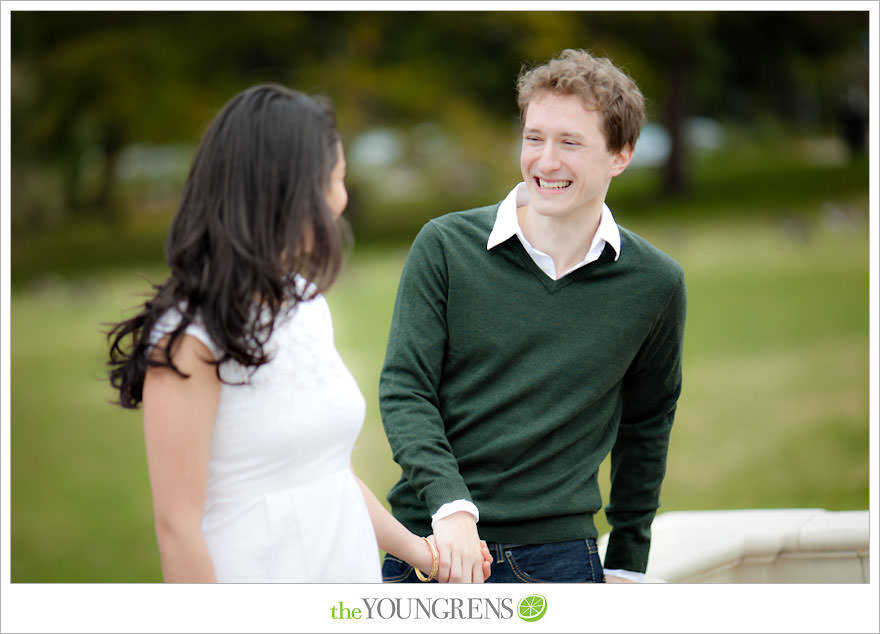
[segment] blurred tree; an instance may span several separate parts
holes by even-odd
[[[685,125],[687,118],[695,113],[694,85],[699,74],[713,72],[716,25],[720,14],[705,12],[636,12],[626,15],[603,13],[588,17],[594,29],[610,33],[629,44],[642,59],[642,65],[648,69],[647,78],[635,77],[649,99],[648,114],[657,116],[667,130],[670,140],[670,150],[663,169],[663,192],[668,195],[681,195],[691,188]],[[661,104],[659,113],[652,112],[654,99]]]
[[[41,161],[58,165],[62,173],[64,205],[73,212],[89,209],[112,215],[117,209],[113,196],[116,161],[123,146],[141,134],[163,141],[173,137],[194,122],[192,101],[177,102],[174,98],[184,86],[186,56],[181,54],[184,42],[141,21],[136,13],[72,13],[17,13],[13,15],[13,85],[26,87],[13,93],[13,159],[26,162]],[[88,194],[83,190],[83,153],[92,148],[99,154],[103,165],[97,187]],[[54,36],[47,37],[39,27],[43,27]]]
[[[91,212],[112,220],[120,214],[119,202],[114,195],[118,158],[123,147],[135,141],[162,143],[196,139],[215,110],[248,80],[282,81],[291,75],[285,61],[290,55],[292,42],[308,40],[309,24],[299,13],[285,13],[273,16],[250,13],[237,16],[224,13],[178,12],[156,13],[128,12],[14,12],[12,23],[12,84],[13,160],[19,168],[32,164],[56,166],[61,173],[63,206],[70,212]],[[85,156],[97,156],[101,165],[95,184],[88,189],[83,171]],[[314,57],[318,56],[321,48],[312,48]]]
[[[572,12],[548,11],[526,12],[365,12],[16,11],[12,13],[12,107],[13,217],[40,220],[47,193],[58,179],[61,213],[90,211],[107,218],[118,216],[121,206],[115,190],[119,152],[131,143],[193,142],[219,106],[246,85],[274,80],[311,92],[327,93],[336,102],[343,133],[352,136],[375,126],[407,127],[430,121],[449,131],[468,159],[457,159],[476,185],[489,173],[516,174],[508,140],[516,123],[515,78],[522,66],[544,61],[566,47],[586,48],[614,59],[633,75],[647,96],[650,118],[664,122],[673,144],[664,172],[664,191],[672,195],[687,192],[690,172],[684,123],[693,114],[753,122],[763,115],[804,127],[844,125],[855,149],[864,139],[867,80],[867,12]],[[453,194],[466,182],[459,172],[459,187],[444,185]]]
[[[791,125],[816,130],[835,121],[846,121],[847,130],[854,120],[855,138],[865,140],[867,109],[857,95],[867,94],[867,12],[758,11],[754,12],[606,12],[580,14],[591,32],[608,36],[627,47],[623,57],[632,55],[640,71],[634,75],[648,98],[648,111],[662,121],[670,137],[670,152],[663,169],[663,191],[668,195],[685,195],[691,187],[686,126],[687,117],[699,115],[733,119],[751,124],[762,117],[772,117]],[[660,103],[659,112],[652,112],[654,102]],[[847,94],[856,96],[849,100],[842,98]]]

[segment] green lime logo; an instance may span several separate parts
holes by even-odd
[[[547,604],[545,597],[538,595],[530,595],[523,598],[518,605],[518,615],[523,621],[530,622],[538,621],[546,614]]]

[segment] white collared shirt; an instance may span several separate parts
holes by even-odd
[[[490,250],[499,244],[516,235],[529,255],[539,268],[554,281],[598,259],[601,255],[607,243],[615,250],[615,261],[619,258],[621,246],[619,229],[607,205],[603,203],[602,212],[599,225],[586,255],[583,260],[557,276],[555,264],[550,256],[532,246],[526,238],[519,224],[517,208],[529,203],[529,193],[524,183],[519,183],[510,192],[500,205],[496,217],[495,223],[487,241],[487,250]]]

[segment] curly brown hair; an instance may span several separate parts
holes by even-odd
[[[588,51],[577,49],[565,49],[559,56],[543,64],[521,72],[517,81],[518,104],[520,109],[521,125],[524,125],[528,106],[534,99],[547,92],[564,95],[575,95],[582,98],[585,108],[603,113],[604,132],[609,152],[618,152],[627,147],[634,148],[640,132],[644,114],[644,97],[635,82],[607,58],[593,57]]]

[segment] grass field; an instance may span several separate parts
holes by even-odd
[[[689,293],[683,392],[674,430],[661,510],[788,507],[868,509],[868,321],[868,231],[866,210],[862,209],[840,221],[821,211],[800,216],[797,224],[765,219],[754,213],[743,219],[722,218],[685,224],[626,223],[678,259],[686,271]],[[17,582],[150,581],[160,580],[139,414],[109,405],[112,395],[104,379],[105,346],[101,323],[121,318],[148,287],[138,273],[156,281],[164,271],[156,268],[91,274],[74,280],[48,280],[13,290],[11,297],[12,580]],[[381,430],[376,399],[377,381],[405,248],[378,250],[356,248],[339,282],[327,296],[334,314],[337,344],[368,400],[367,418],[355,452],[355,468],[381,499],[399,474]]]

